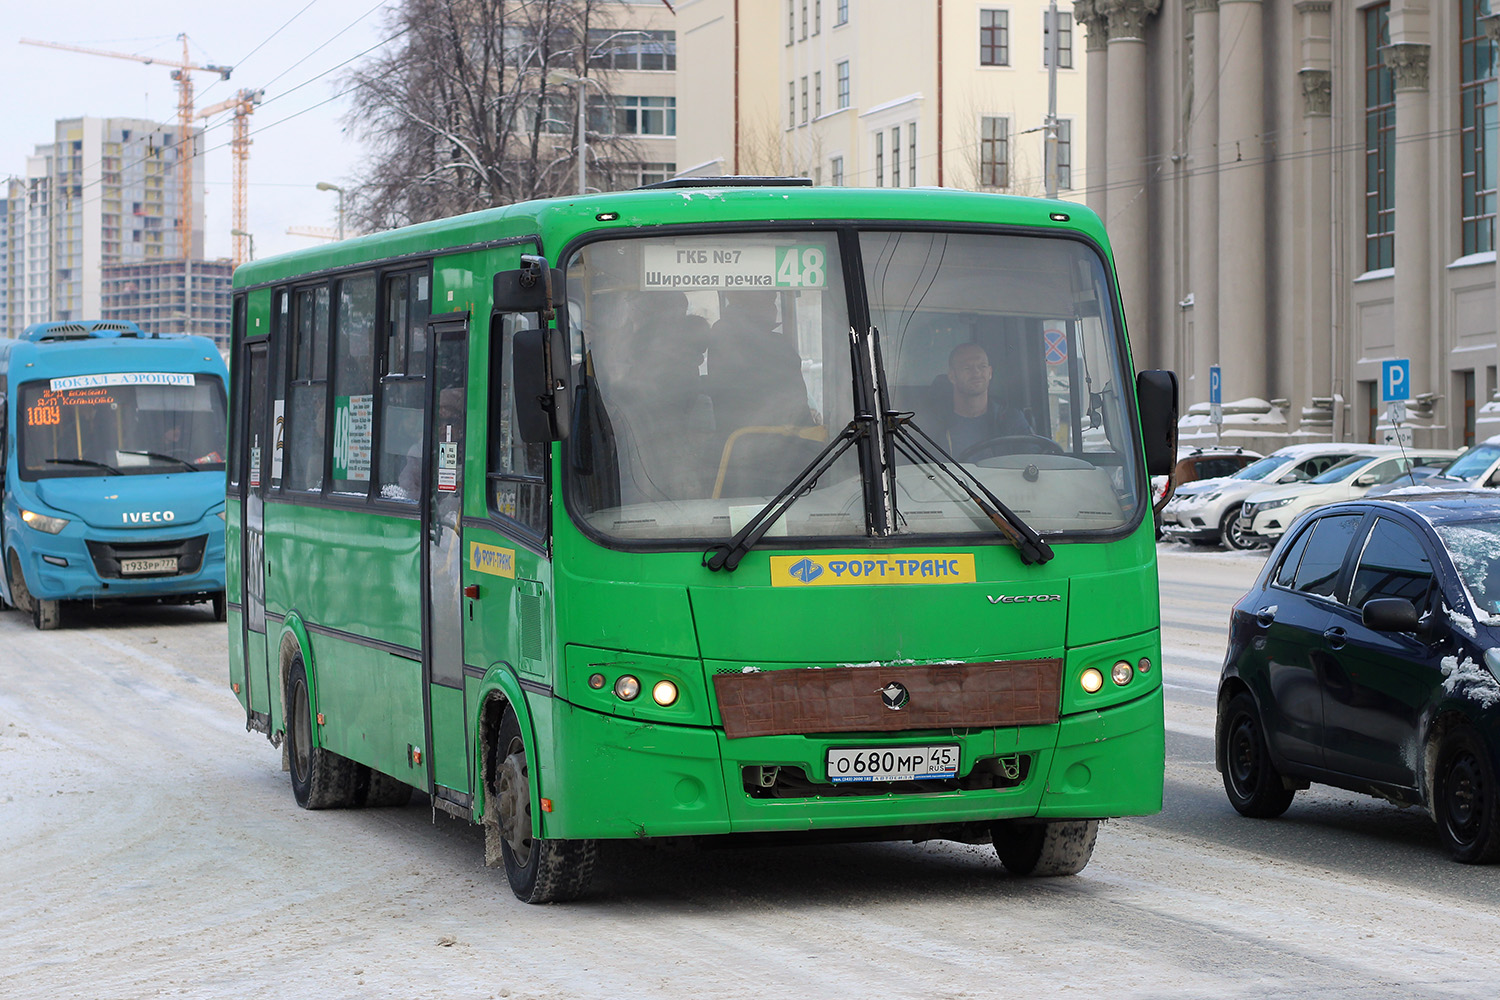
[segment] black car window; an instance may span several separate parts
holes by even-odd
[[[1239,459],[1230,457],[1199,460],[1196,466],[1196,475],[1198,479],[1216,478],[1232,475],[1243,464]]]
[[[1422,608],[1433,576],[1432,564],[1422,543],[1407,527],[1387,518],[1378,518],[1361,551],[1351,589],[1350,606],[1359,609],[1369,600],[1379,598],[1405,598]]]
[[[1311,529],[1300,532],[1285,552],[1275,576],[1275,583],[1282,587],[1292,588],[1296,571],[1312,533]]]
[[[1294,589],[1312,595],[1338,599],[1336,589],[1344,559],[1362,516],[1357,514],[1321,517],[1310,529],[1310,536],[1296,571],[1293,585]]]

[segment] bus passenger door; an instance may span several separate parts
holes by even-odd
[[[245,446],[242,450],[246,463],[240,479],[245,484],[241,529],[244,614],[242,635],[248,702],[253,722],[261,714],[268,728],[272,723],[275,698],[270,680],[266,632],[264,558],[264,495],[269,483],[274,445],[273,432],[267,423],[267,404],[270,381],[268,342],[247,344],[245,363],[247,367],[248,410],[245,416]]]
[[[468,769],[463,667],[461,518],[464,483],[468,326],[467,318],[434,320],[429,326],[431,394],[429,404],[426,492],[423,514],[424,538],[423,570],[425,600],[424,685],[428,702],[429,774],[434,796],[466,806],[470,785]]]

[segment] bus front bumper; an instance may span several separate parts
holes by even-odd
[[[622,838],[849,830],[852,836],[878,828],[939,827],[1019,818],[1082,819],[1153,814],[1161,809],[1164,759],[1163,696],[1159,687],[1136,700],[1109,708],[1064,717],[1055,725],[962,733],[907,732],[848,738],[795,735],[729,740],[717,729],[645,723],[569,706],[558,713],[553,730],[555,788],[568,788],[567,797],[549,795],[549,777],[543,769],[541,794],[550,798],[553,811],[543,814],[543,836],[559,839]],[[930,745],[936,743],[960,745],[959,781],[916,791],[911,784],[885,789],[827,784],[826,761],[829,748]],[[974,768],[978,761],[987,761],[983,776]]]
[[[105,600],[159,597],[204,597],[225,589],[223,522],[215,515],[194,524],[167,532],[111,532],[72,526],[55,536],[31,530],[21,557],[27,585],[33,596],[46,600],[98,599]],[[124,572],[123,560],[144,558],[175,559],[181,569],[176,573],[154,573],[135,575]]]

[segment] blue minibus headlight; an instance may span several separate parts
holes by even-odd
[[[36,529],[51,534],[56,534],[62,531],[69,522],[65,519],[50,516],[23,509],[20,512],[23,522]]]

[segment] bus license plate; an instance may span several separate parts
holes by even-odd
[[[122,575],[135,575],[159,573],[176,573],[178,568],[178,561],[175,556],[165,558],[131,559],[122,559],[120,564]]]
[[[830,748],[827,757],[827,770],[830,782],[878,782],[952,778],[956,776],[959,762],[959,747],[955,745],[934,745],[873,748]]]

